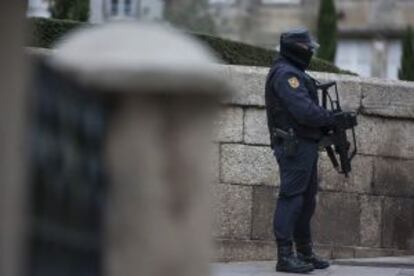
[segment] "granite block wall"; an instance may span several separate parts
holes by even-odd
[[[337,80],[344,110],[352,110],[359,113],[359,125],[357,129],[357,139],[358,153],[352,165],[354,170],[348,179],[337,174],[324,153],[320,154],[319,174],[320,186],[317,211],[313,221],[314,238],[320,255],[332,258],[367,257],[414,254],[414,83],[372,79],[366,79],[350,76],[311,72],[312,76],[322,81]],[[272,227],[273,210],[277,200],[279,183],[278,168],[270,147],[264,105],[264,85],[267,72],[266,68],[234,66],[219,66],[218,72],[226,77],[233,83],[236,93],[224,100],[221,112],[216,125],[215,145],[217,173],[214,186],[214,235],[216,247],[215,258],[222,261],[267,260],[275,258],[275,245],[273,240]]]

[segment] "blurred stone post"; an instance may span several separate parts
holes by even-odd
[[[0,34],[3,39],[0,45],[0,89],[1,93],[0,108],[0,203],[0,275],[9,276],[21,275],[23,253],[23,243],[24,185],[25,166],[24,161],[24,144],[23,123],[25,107],[24,98],[24,76],[23,53],[25,1],[0,1]]]
[[[219,96],[228,90],[227,86],[215,73],[215,59],[201,44],[171,28],[134,23],[117,23],[75,33],[59,45],[51,61],[54,67],[64,71],[92,91],[99,91],[109,99],[111,104],[106,151],[106,156],[109,180],[106,227],[106,239],[104,247],[104,271],[107,276],[130,275],[150,275],[191,276],[208,274],[210,237],[208,205],[208,159],[213,117]]]

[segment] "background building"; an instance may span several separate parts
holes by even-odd
[[[373,76],[387,78],[396,78],[400,61],[401,52],[400,37],[403,29],[408,25],[414,25],[414,0],[335,0],[339,19],[338,23],[339,35],[336,63],[340,67],[354,71],[363,76]],[[278,38],[281,32],[287,29],[298,26],[308,26],[314,33],[317,20],[320,0],[210,0],[210,8],[217,25],[217,33],[221,36],[273,49],[278,43]]]
[[[136,18],[148,20],[160,20],[163,18],[164,8],[164,0],[90,0],[90,22],[95,23],[101,23],[109,20],[113,20],[131,17]]]
[[[125,18],[137,18],[147,20],[166,20],[179,27],[198,32],[211,34],[268,48],[273,48],[277,46],[280,33],[290,28],[300,26],[308,26],[316,35],[316,25],[318,16],[320,0],[90,0],[89,22],[98,23]],[[371,76],[396,79],[400,65],[401,49],[400,38],[403,30],[409,25],[414,25],[414,0],[335,0],[338,17],[338,31],[339,36],[335,63],[340,67],[357,73],[362,76]],[[49,17],[48,0],[29,0],[28,11],[28,16]]]
[[[337,8],[341,19],[339,22],[340,38],[336,63],[343,68],[348,68],[357,72],[363,76],[372,76],[390,78],[397,78],[398,70],[400,65],[401,49],[400,37],[404,29],[409,25],[414,25],[414,1],[410,0],[396,0],[392,1],[386,0],[368,0],[360,1],[342,0],[337,2]]]

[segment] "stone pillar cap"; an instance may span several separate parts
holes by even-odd
[[[84,85],[99,90],[112,92],[167,93],[173,92],[186,93],[221,93],[230,90],[222,76],[220,76],[218,66],[219,61],[209,49],[197,40],[169,26],[152,23],[132,22],[118,22],[85,28],[70,34],[57,44],[50,58],[51,65],[61,71],[67,73],[77,81]]]

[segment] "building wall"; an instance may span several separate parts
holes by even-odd
[[[277,5],[268,5],[258,6],[255,12],[255,19],[253,22],[253,29],[258,29],[258,32],[253,31],[249,37],[249,43],[255,44],[260,43],[260,45],[269,48],[273,48],[277,42],[277,40],[281,32],[290,28],[294,26],[299,26],[304,25],[302,14],[302,10],[298,8],[298,4],[291,4],[293,5],[288,5],[282,8]],[[275,27],[275,26],[277,26],[277,32]]]
[[[321,154],[319,168],[320,188],[317,211],[313,221],[314,241],[320,254],[332,258],[368,257],[414,254],[414,191],[411,186],[414,175],[414,149],[411,137],[414,135],[414,85],[406,82],[388,81],[322,73],[311,73],[312,76],[322,81],[337,80],[344,109],[359,111],[357,134],[358,153],[352,164],[353,171],[348,179],[338,174],[333,168],[325,154]],[[264,104],[264,85],[267,69],[261,68],[234,66],[221,66],[220,73],[233,81],[237,93],[225,101],[217,126],[215,161],[216,180],[213,186],[215,225],[213,234],[216,241],[216,259],[224,261],[237,260],[274,260],[276,251],[272,230],[272,219],[279,186],[278,167],[269,145],[269,141]]]
[[[225,37],[269,48],[273,48],[276,44],[277,38],[281,31],[294,26],[303,25],[302,10],[302,6],[301,1],[292,0],[270,3],[261,3],[261,0],[244,2],[235,0],[210,0],[211,12],[216,22],[218,34]]]
[[[387,0],[364,0],[360,1],[346,0],[336,1],[338,12],[341,18],[339,25],[340,32],[347,38],[342,38],[339,42],[336,64],[343,68],[351,70],[358,73],[363,76],[374,76],[384,78],[397,79],[401,55],[401,45],[398,38],[404,28],[408,25],[414,25],[414,1],[406,0],[389,1]]]
[[[397,28],[403,28],[408,24],[414,24],[414,18],[412,15],[414,11],[414,2],[410,0],[398,0],[394,1],[384,0],[363,0],[359,1],[351,0],[336,0],[337,11],[342,15],[339,26],[342,29],[355,29],[368,28],[377,29],[378,27]]]
[[[232,25],[232,21],[243,15],[250,18],[251,26],[250,32],[263,32],[269,36],[268,41],[285,29],[300,25],[305,25],[314,30],[315,29],[319,6],[319,0],[286,0],[288,1],[276,0],[271,4],[265,0],[251,1],[247,8],[243,5],[243,1],[231,0],[210,0],[211,11],[216,18],[217,22],[222,22],[222,20],[230,21],[227,25]],[[414,25],[414,1],[410,0],[398,0],[394,1],[384,0],[335,0],[336,8],[340,17],[338,26],[341,31],[358,30],[370,30],[375,31],[380,28],[384,28],[400,30],[408,25]],[[220,34],[222,29],[227,29],[222,24],[218,24],[218,31]],[[267,41],[255,41],[259,45],[267,45]],[[244,38],[239,34],[240,39]],[[225,34],[229,33],[224,31]]]

